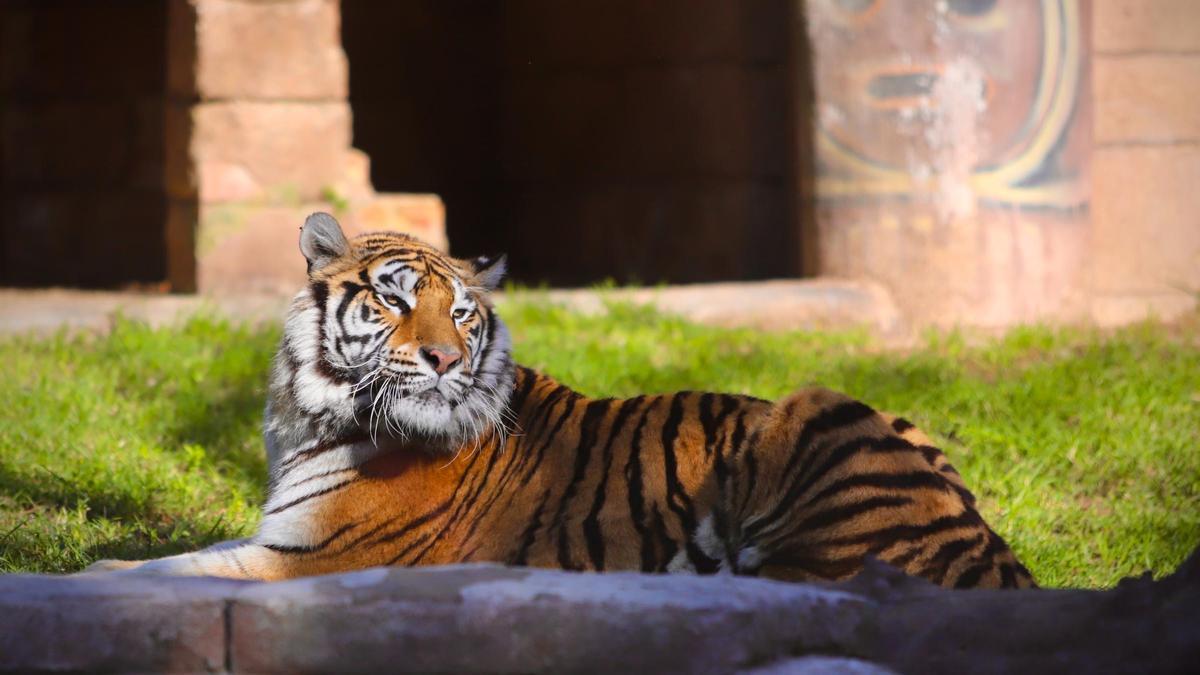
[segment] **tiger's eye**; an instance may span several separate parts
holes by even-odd
[[[384,294],[380,294],[380,297],[385,304],[398,308],[403,312],[408,311],[408,306],[406,302],[396,295]]]
[[[452,316],[456,321],[460,321],[466,318],[469,312],[466,309],[460,308],[452,311]]]

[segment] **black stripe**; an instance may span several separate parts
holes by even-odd
[[[407,554],[417,547],[427,542],[432,543],[433,538],[432,533],[425,533],[411,542],[390,559],[384,563],[384,566],[390,566],[397,563]],[[427,545],[426,550],[429,550]]]
[[[404,537],[417,528],[431,521],[447,511],[453,501],[453,497],[446,500],[435,508],[417,517],[407,521],[403,526],[393,531],[379,537],[372,541],[370,545],[376,545],[396,540]]]
[[[319,374],[337,383],[345,383],[353,380],[348,373],[339,372],[330,364],[326,354],[326,341],[327,337],[325,328],[329,290],[327,283],[318,281],[310,283],[310,290],[319,313],[317,327],[318,331],[317,342],[317,356],[313,366]]]
[[[976,533],[974,536],[953,541],[940,546],[928,562],[923,575],[939,584],[944,582],[950,567],[957,559],[980,545],[983,539],[983,533]]]
[[[567,510],[578,489],[579,484],[584,480],[590,460],[591,451],[598,439],[598,426],[610,408],[610,401],[604,400],[590,401],[585,408],[579,428],[579,438],[574,454],[575,459],[573,474],[560,499],[556,513],[551,522],[558,530],[558,560],[561,568],[571,570],[579,567],[571,558],[569,548],[569,538],[564,518]]]
[[[964,571],[957,579],[954,584],[954,588],[959,589],[972,588],[977,586],[984,573],[992,569],[991,563],[979,563]]]
[[[349,445],[369,441],[371,437],[365,432],[359,432],[348,436],[335,438],[322,442],[311,448],[293,453],[282,461],[273,472],[281,478],[289,470],[299,461],[305,461],[328,451],[333,450]]]
[[[891,427],[894,431],[901,434],[915,427],[915,425],[903,418],[898,417],[893,420]]]
[[[867,451],[877,451],[886,452],[910,450],[913,445],[900,437],[877,438],[873,437],[857,437],[833,448],[824,454],[825,461],[806,474],[802,473],[796,477],[772,512],[762,520],[747,527],[747,534],[752,536],[768,524],[779,518],[785,510],[792,507],[801,500],[802,496],[832,470],[860,452]]]
[[[655,397],[644,410],[633,433],[629,457],[624,468],[629,506],[630,516],[633,525],[640,537],[641,569],[645,572],[655,571],[656,567],[653,557],[653,539],[646,526],[646,514],[643,493],[643,479],[641,461],[641,449],[642,435],[648,416],[659,400]]]
[[[869,498],[845,505],[834,507],[806,516],[788,530],[799,533],[819,529],[853,519],[875,510],[913,504],[913,500],[909,497],[897,495],[889,495]]]
[[[598,516],[605,502],[608,480],[612,469],[613,451],[613,444],[631,413],[640,405],[644,397],[639,396],[622,403],[612,424],[610,433],[603,450],[603,465],[601,469],[601,477],[596,489],[590,509],[582,524],[583,533],[592,567],[596,570],[605,570],[605,548],[603,536],[598,521]]]
[[[350,523],[343,526],[318,543],[307,546],[289,546],[273,544],[262,544],[263,547],[278,553],[287,554],[306,554],[318,552],[326,548],[335,540],[356,526],[359,523]]]
[[[809,504],[815,504],[842,491],[863,487],[900,490],[934,489],[943,491],[948,488],[947,481],[935,473],[926,471],[907,473],[870,472],[857,474],[837,480],[814,495],[804,500]]]
[[[791,456],[782,473],[783,481],[787,481],[801,459],[811,455],[808,451],[816,436],[847,426],[852,425],[877,414],[872,408],[859,401],[848,401],[823,410],[805,421],[793,447]]]
[[[882,548],[900,541],[913,541],[926,538],[937,532],[958,528],[983,525],[982,520],[974,510],[966,510],[960,514],[952,516],[943,516],[921,525],[911,524],[899,524],[864,533],[822,540],[822,544],[834,546],[875,543]]]
[[[542,498],[532,517],[530,522],[522,533],[520,540],[520,544],[516,552],[510,557],[509,564],[516,565],[526,565],[529,551],[535,541],[536,533],[541,525],[541,516],[548,501],[550,492],[548,487],[543,493]]]
[[[690,562],[697,572],[705,573],[716,572],[719,562],[705,555],[690,537],[696,530],[695,512],[691,499],[683,486],[678,473],[678,465],[674,447],[683,418],[683,401],[686,394],[675,394],[672,398],[670,410],[662,431],[664,470],[667,492],[667,507],[677,515],[685,538],[685,549]]]
[[[561,390],[566,390],[569,397],[563,411],[536,453],[536,459],[522,475],[521,486],[525,486],[540,467],[544,458],[547,449],[556,440],[561,429],[567,418],[573,414],[579,396],[562,385],[558,385]],[[528,456],[521,459],[523,463]]]
[[[653,545],[650,551],[651,559],[650,558],[651,567],[646,568],[645,551],[643,555],[643,571],[661,572],[666,570],[666,566],[674,557],[678,549],[677,543],[668,535],[663,516],[656,504],[653,508],[653,515],[650,524],[652,530],[651,539]],[[653,558],[654,552],[661,546],[663,555],[657,559]]]
[[[1001,577],[1001,586],[1004,588],[1014,588],[1018,586],[1016,577],[1013,566],[1007,563],[1004,563],[999,566]]]
[[[361,476],[355,476],[354,478],[335,484],[331,486],[305,495],[280,506],[269,509],[264,512],[264,516],[274,515],[305,502],[328,494],[348,486],[360,480]]]

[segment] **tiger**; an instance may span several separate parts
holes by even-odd
[[[924,433],[909,422],[840,393],[812,386],[775,402],[745,395],[687,391],[622,399],[589,397],[512,359],[512,339],[491,298],[507,270],[504,257],[457,259],[402,233],[366,233],[349,240],[331,214],[314,213],[301,226],[300,247],[307,263],[308,282],[291,303],[271,371],[263,427],[270,471],[260,525],[253,536],[190,553],[146,561],[99,561],[88,570],[275,580],[376,567],[482,562],[572,570],[745,575],[800,582],[835,582],[855,576],[869,558],[878,560],[947,588],[1032,588],[1035,580],[1001,537],[984,522],[960,474]]]

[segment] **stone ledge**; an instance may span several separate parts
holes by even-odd
[[[688,285],[641,289],[527,291],[521,295],[534,301],[539,297],[584,313],[605,312],[605,302],[614,300],[654,306],[693,321],[729,327],[736,326],[763,329],[846,329],[863,326],[887,338],[901,339],[905,334],[898,311],[885,289],[873,283],[843,280],[813,279]],[[109,326],[115,313],[157,325],[170,324],[206,308],[233,319],[264,323],[282,322],[291,298],[303,279],[303,265],[298,252],[285,256],[296,279],[287,292],[250,288],[250,284],[226,285],[227,292],[190,296],[51,289],[0,289],[0,334],[29,331],[48,332],[62,327],[103,330]],[[295,228],[289,225],[286,235],[288,247],[295,246]],[[496,293],[502,315],[507,294]]]
[[[268,584],[206,579],[178,579],[99,574],[64,577],[21,575],[0,577],[0,671],[46,672],[56,670],[294,672],[727,672],[797,654],[840,654],[848,649],[860,651],[861,625],[873,601],[839,590],[748,578],[647,575],[633,573],[585,574],[484,565],[459,565],[435,568],[379,569]]]
[[[118,573],[68,576],[0,575],[0,672],[97,671],[356,672],[610,672],[751,673],[1022,672],[1180,672],[1200,658],[1200,553],[1195,553],[1175,574],[1155,583],[1147,577],[1125,581],[1111,591],[946,591],[874,562],[854,581],[831,585],[806,585],[730,576],[592,574],[487,565],[378,569],[275,583],[151,577]]]

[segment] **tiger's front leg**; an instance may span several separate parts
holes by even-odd
[[[255,544],[250,538],[223,542],[199,551],[150,560],[100,560],[87,567],[82,573],[111,572],[171,576],[207,576],[246,580],[272,580],[289,578],[292,566],[285,557],[265,546]]]

